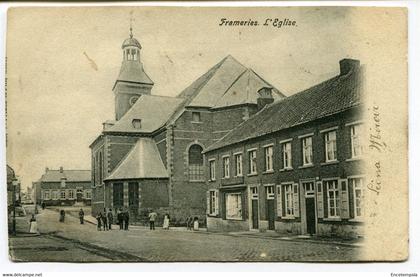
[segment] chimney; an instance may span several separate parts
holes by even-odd
[[[63,168],[64,167],[60,166],[60,173],[63,173]]]
[[[257,105],[257,109],[258,111],[265,107],[265,106],[274,102],[274,98],[272,96],[272,88],[270,87],[262,87],[258,92]]]
[[[359,60],[351,59],[343,59],[339,61],[340,67],[340,76],[345,75],[352,71],[356,70],[360,66],[360,62]]]
[[[103,126],[103,129],[104,131],[108,129],[114,125],[115,123],[116,122],[112,120],[109,120],[105,121],[103,124],[102,122]]]
[[[49,170],[49,168],[47,166],[45,169],[45,172],[48,172]]]

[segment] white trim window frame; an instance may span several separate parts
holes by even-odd
[[[209,190],[210,204],[210,208],[209,215],[215,216],[216,214],[217,216],[217,207],[216,209],[218,199],[217,194],[217,190]]]
[[[230,176],[230,157],[228,156],[224,156],[222,157],[223,169],[223,178],[229,178]]]
[[[210,181],[215,181],[216,179],[216,163],[215,159],[211,159],[210,161],[209,159],[209,165],[210,177],[209,175]]]
[[[281,169],[292,169],[292,145],[291,141],[287,141],[287,142],[282,143],[282,150],[283,164],[283,168]]]
[[[58,190],[52,190],[52,195],[51,199],[54,200],[58,200],[59,199],[59,195]]]
[[[306,166],[308,165],[312,165],[313,163],[313,155],[312,140],[312,136],[302,137],[302,165]]]
[[[242,195],[239,191],[238,193],[227,193],[226,196],[226,219],[237,220],[242,220]]]
[[[325,142],[325,161],[328,162],[332,162],[337,161],[337,134],[336,130],[331,131],[325,132],[324,136]]]
[[[234,154],[235,160],[235,176],[239,177],[242,176],[243,176],[243,172],[242,159],[242,153],[236,153]]]
[[[65,200],[66,198],[66,190],[62,190],[64,189],[60,190],[60,200]]]
[[[51,198],[51,191],[49,190],[45,190],[42,192],[44,192],[43,196],[43,200],[50,200]]]
[[[266,198],[268,200],[275,199],[275,192],[274,185],[267,185],[265,186]]]
[[[352,177],[348,179],[351,184],[353,189],[353,209],[354,219],[359,220],[363,219],[364,215],[364,188],[363,190],[364,184],[364,178],[362,177]]]
[[[293,218],[294,217],[294,213],[293,194],[294,194],[293,187],[293,183],[288,183],[286,184],[282,184],[282,185],[284,189],[283,197],[284,205],[284,213],[285,217]]]
[[[356,159],[354,158],[359,158],[364,155],[363,154],[364,151],[362,141],[362,136],[363,132],[362,131],[362,124],[355,124],[350,126],[351,144],[351,158]]]
[[[92,195],[92,191],[89,189],[88,188],[85,192],[85,198],[87,199],[91,199]]]
[[[257,150],[255,149],[252,149],[248,150],[248,155],[249,175],[256,175],[257,173]]]
[[[265,172],[273,172],[273,145],[269,145],[264,147],[265,161]]]
[[[328,218],[340,218],[340,203],[339,186],[337,178],[332,180],[325,180],[327,191],[327,200]]]
[[[68,198],[70,199],[74,199],[74,190],[73,189],[69,189],[68,192]]]

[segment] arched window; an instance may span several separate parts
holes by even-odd
[[[189,149],[188,156],[189,176],[189,180],[192,181],[203,181],[204,179],[204,174],[203,157],[202,153],[203,149],[200,145],[194,144]]]

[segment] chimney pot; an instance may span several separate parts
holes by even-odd
[[[340,75],[345,75],[352,71],[356,70],[360,65],[360,61],[359,60],[351,59],[343,59],[339,61],[340,67]]]
[[[63,167],[61,165],[60,169],[60,173],[63,173]]]

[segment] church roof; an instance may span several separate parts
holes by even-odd
[[[213,67],[189,86],[184,91],[180,93],[179,97],[187,97],[189,100],[186,106],[202,107],[217,108],[242,104],[257,104],[257,93],[261,88],[266,87],[273,88],[273,98],[276,100],[283,98],[283,94],[259,76],[251,69],[244,66],[229,54],[227,57]]]
[[[131,37],[126,39],[125,39],[122,45],[122,49],[123,48],[130,46],[134,46],[137,47],[141,49],[142,48],[140,43],[139,42],[136,38]]]
[[[135,145],[121,162],[105,180],[118,180],[131,179],[154,178],[168,178],[168,174],[161,158],[155,142],[152,138],[140,138]]]
[[[126,60],[122,62],[122,64],[119,75],[115,83],[114,88],[118,81],[126,82],[137,83],[153,85],[154,84],[153,82],[148,75],[144,71],[142,63],[138,61],[130,61]]]
[[[224,137],[207,148],[204,152],[207,152],[254,138],[302,124],[324,117],[341,112],[361,104],[360,77],[360,68],[357,66],[345,74],[341,74],[303,91],[273,103],[267,106],[259,112],[232,130]]]
[[[114,125],[104,130],[104,132],[116,132],[149,133],[154,131],[165,125],[167,121],[178,107],[183,103],[184,99],[176,97],[171,97],[152,95],[142,95],[120,120],[116,121]],[[141,119],[141,128],[135,128],[133,124],[134,119]]]
[[[90,182],[91,180],[91,171],[89,170],[52,170],[49,169],[44,173],[39,181],[42,182],[60,182],[62,178],[66,178],[66,182]]]

